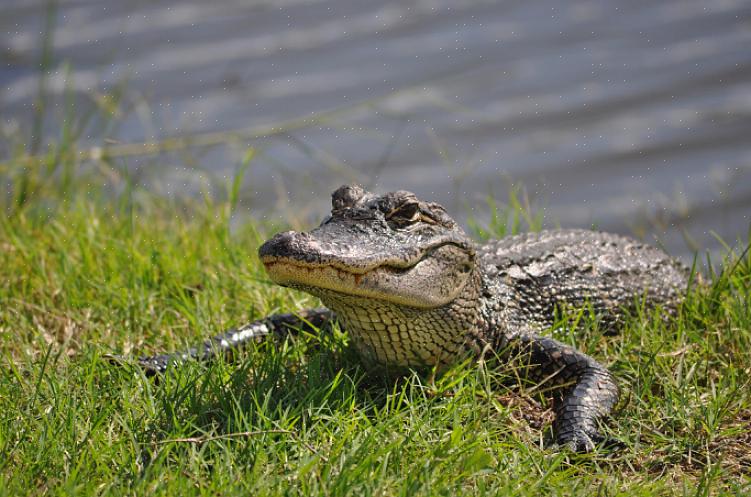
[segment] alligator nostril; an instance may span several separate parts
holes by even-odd
[[[272,238],[273,239],[271,240],[276,239],[280,242],[284,241],[285,242],[290,241],[294,239],[296,234],[298,234],[294,231],[287,231],[285,232],[279,233]]]
[[[261,245],[258,252],[260,257],[279,255],[288,252],[297,234],[295,231],[287,231],[285,232],[279,233]]]

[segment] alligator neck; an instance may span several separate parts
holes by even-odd
[[[342,322],[367,365],[375,367],[402,368],[441,367],[456,362],[457,358],[477,349],[472,338],[482,336],[485,329],[483,307],[481,298],[483,285],[480,269],[475,269],[469,278],[462,293],[448,304],[430,309],[422,309],[333,292],[321,291],[316,292],[326,306],[333,309]]]

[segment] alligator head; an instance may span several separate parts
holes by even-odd
[[[332,196],[333,211],[316,229],[302,233],[291,231],[278,234],[261,246],[259,254],[271,279],[278,284],[299,288],[316,295],[320,289],[385,301],[418,308],[431,308],[443,305],[454,299],[462,290],[474,265],[475,245],[439,204],[421,202],[412,192],[398,191],[376,196],[355,185],[346,185],[336,190]]]
[[[411,347],[407,342],[435,338],[415,335],[417,328],[429,329],[425,320],[437,319],[428,312],[435,309],[444,312],[466,293],[471,281],[475,281],[476,251],[475,244],[438,204],[421,201],[412,192],[396,191],[379,196],[368,192],[355,184],[339,187],[333,194],[331,214],[316,228],[308,232],[287,231],[276,235],[260,247],[259,255],[271,279],[278,284],[299,289],[318,296],[343,319],[348,329],[361,343],[370,344],[378,362],[396,363],[410,365],[416,362],[436,363],[437,359],[424,352],[425,347]],[[384,350],[383,340],[402,342],[397,353],[391,354]],[[451,329],[451,336],[459,335],[466,330]],[[451,316],[441,315],[441,322],[451,321]],[[448,322],[445,326],[460,327],[459,323]]]

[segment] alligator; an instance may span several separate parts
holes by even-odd
[[[307,232],[286,231],[275,235],[259,248],[259,256],[272,282],[318,296],[326,307],[270,316],[210,339],[201,346],[182,353],[143,357],[138,361],[146,371],[155,374],[165,371],[170,364],[192,358],[207,360],[273,334],[283,335],[297,329],[319,330],[337,320],[347,332],[366,369],[378,374],[429,368],[438,372],[469,357],[511,364],[528,379],[553,391],[553,442],[583,453],[608,442],[600,427],[619,401],[618,383],[605,366],[575,348],[548,336],[562,310],[590,309],[604,332],[616,332],[626,317],[639,307],[658,309],[666,316],[675,312],[683,299],[690,279],[690,270],[661,250],[625,236],[587,230],[548,230],[517,235],[477,245],[439,204],[423,201],[407,190],[375,195],[356,185],[344,185],[332,194],[332,211],[319,226]]]

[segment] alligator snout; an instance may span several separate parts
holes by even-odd
[[[282,260],[293,261],[303,264],[310,264],[319,265],[325,262],[327,252],[318,240],[310,234],[305,232],[286,231],[276,235],[262,245],[259,249],[259,256],[262,262],[267,265],[270,263]]]
[[[259,249],[259,256],[264,262],[270,258],[289,257],[296,257],[305,252],[310,238],[307,233],[300,233],[293,231],[287,231],[277,234],[263,244]]]

